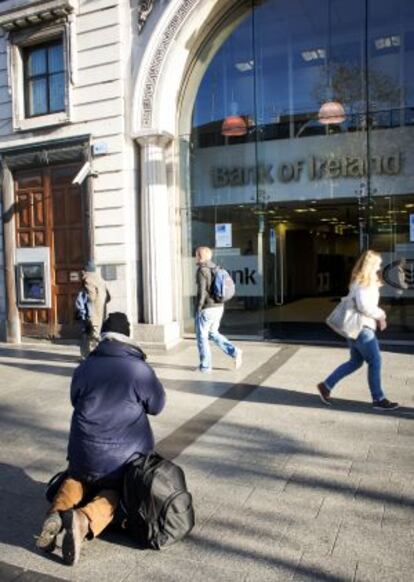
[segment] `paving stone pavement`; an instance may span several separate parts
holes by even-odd
[[[76,346],[55,346],[47,343],[27,344],[21,347],[0,345],[0,582],[44,582],[56,580],[130,582],[149,578],[155,582],[265,581],[408,582],[413,581],[414,501],[414,367],[412,354],[384,350],[383,382],[390,398],[399,400],[403,407],[392,413],[377,413],[371,409],[364,368],[342,382],[335,392],[335,404],[331,409],[321,404],[314,386],[348,355],[345,348],[240,342],[244,356],[242,369],[235,371],[224,355],[214,350],[214,372],[204,376],[195,371],[197,356],[194,342],[186,339],[174,351],[151,353],[148,359],[165,385],[168,399],[165,411],[152,421],[160,452],[175,458],[185,471],[195,504],[197,523],[189,538],[163,552],[140,551],[120,532],[108,531],[99,539],[84,544],[80,564],[71,568],[63,565],[58,550],[51,556],[38,553],[33,545],[47,507],[43,488],[48,479],[64,465],[71,409],[68,396],[69,382],[79,356]]]

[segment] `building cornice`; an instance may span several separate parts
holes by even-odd
[[[27,27],[41,24],[45,22],[49,22],[65,16],[74,11],[74,6],[72,0],[40,0],[29,4],[26,2],[24,3],[13,7],[0,14],[0,27],[8,31],[20,30]]]

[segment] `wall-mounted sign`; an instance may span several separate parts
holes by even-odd
[[[232,247],[232,223],[220,223],[215,225],[215,248],[226,247]]]
[[[263,278],[261,273],[262,269],[259,268],[258,256],[254,255],[245,256],[241,255],[233,255],[223,254],[222,256],[216,251],[214,260],[228,270],[236,286],[236,297],[259,297],[263,295]]]
[[[362,196],[366,191],[368,174],[370,189],[373,196],[380,196],[404,194],[414,191],[414,127],[409,126],[390,129],[379,129],[374,131],[370,144],[370,154],[368,160],[366,138],[362,132],[351,132],[322,136],[310,136],[297,139],[266,140],[260,143],[258,148],[252,143],[197,148],[194,152],[193,173],[193,206],[199,207],[241,204],[253,204],[289,201],[345,198]]]
[[[414,242],[414,214],[410,214],[409,216],[410,238],[410,242]]]
[[[80,282],[80,273],[77,271],[73,271],[69,273],[69,278],[70,282]]]
[[[368,166],[371,175],[384,175],[388,176],[397,175],[401,172],[402,158],[400,153],[387,156],[374,156],[368,161],[366,157],[352,156],[346,155],[338,157],[327,156],[321,157],[313,155],[308,158],[294,161],[283,161],[277,164],[259,165],[255,167],[248,166],[216,167],[212,168],[212,184],[213,188],[233,187],[260,184],[272,184],[277,181],[281,183],[298,182],[306,174],[309,181],[322,180],[327,178],[332,179],[365,177],[368,172]]]
[[[93,155],[97,156],[100,155],[104,155],[108,153],[108,144],[105,142],[99,142],[94,144],[93,144],[92,148],[93,152]]]

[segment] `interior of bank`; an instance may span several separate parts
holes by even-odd
[[[361,252],[369,247],[383,254],[381,301],[387,312],[389,325],[383,337],[390,341],[409,341],[414,327],[414,4],[406,0],[370,2],[335,0],[316,0],[309,11],[301,1],[264,0],[225,22],[225,39],[208,64],[196,96],[190,142],[191,191],[182,204],[184,275],[184,312],[187,331],[191,331],[194,302],[194,251],[199,244],[212,247],[216,262],[230,270],[236,283],[236,296],[227,307],[222,330],[235,335],[295,341],[331,341],[336,338],[323,322],[341,296],[346,295],[352,267]]]

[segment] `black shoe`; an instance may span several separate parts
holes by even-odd
[[[331,402],[330,391],[328,390],[323,382],[320,382],[317,386],[318,392],[319,390],[319,395],[322,401],[325,405],[331,406],[332,404]]]
[[[56,546],[56,538],[62,529],[62,520],[60,515],[58,512],[54,512],[49,514],[45,520],[40,534],[36,541],[36,547],[44,551],[53,552]]]
[[[385,398],[381,400],[373,402],[373,408],[377,410],[383,411],[390,410],[394,410],[399,408],[399,403],[395,402],[391,402],[387,399]]]

